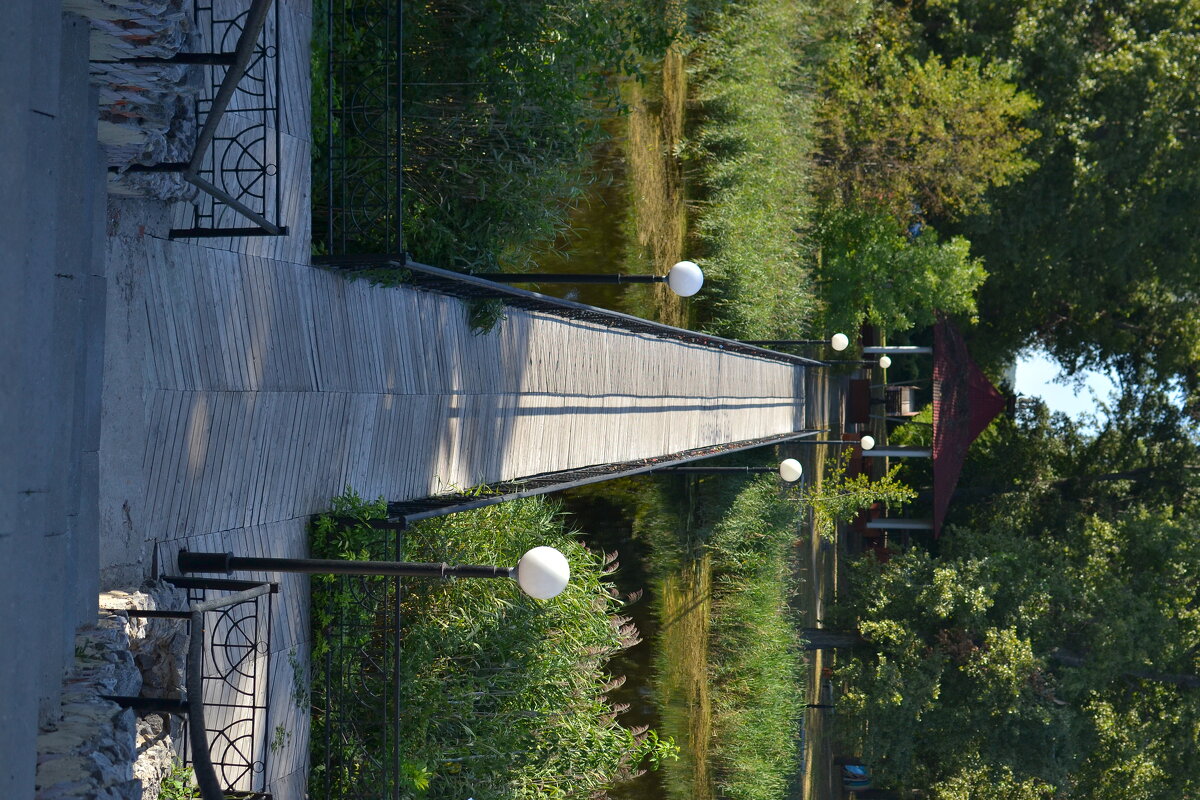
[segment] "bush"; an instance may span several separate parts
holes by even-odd
[[[611,656],[638,641],[636,628],[618,612],[622,604],[606,577],[612,558],[589,551],[564,529],[556,506],[537,498],[500,504],[421,523],[403,534],[405,560],[514,565],[522,553],[536,545],[556,546],[567,555],[573,573],[567,590],[553,601],[533,601],[508,580],[405,580],[399,606],[401,641],[398,682],[389,670],[366,671],[360,663],[365,642],[354,631],[377,637],[382,628],[369,624],[396,599],[385,580],[386,597],[364,607],[340,579],[316,578],[313,585],[314,654],[330,661],[336,674],[355,675],[363,698],[388,696],[398,686],[399,746],[409,793],[494,800],[504,798],[587,797],[635,771],[646,757],[652,766],[674,748],[650,733],[625,728],[615,721],[621,710],[608,703],[605,693],[614,683],[603,667]],[[362,793],[371,762],[390,733],[380,730],[377,740],[335,741],[336,753],[324,752],[325,720],[315,709],[329,709],[322,682],[315,681],[313,703],[314,786],[329,778],[338,797]],[[349,494],[335,501],[334,514],[318,518],[313,527],[313,555],[344,558],[391,557],[377,548],[378,533],[365,524],[340,524],[334,517],[351,516],[363,521],[381,515],[382,508]],[[332,775],[323,771],[327,756],[332,757]]]

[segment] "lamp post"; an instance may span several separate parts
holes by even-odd
[[[581,273],[482,273],[478,277],[501,283],[560,283],[583,284],[665,283],[679,296],[686,297],[696,294],[703,285],[703,274],[698,265],[690,261],[680,261],[674,265],[666,275],[587,274]]]
[[[741,340],[742,343],[759,346],[817,345],[828,345],[835,351],[840,352],[846,350],[849,344],[849,339],[845,334],[836,333],[828,340],[816,339],[794,340]]]
[[[883,369],[891,367],[892,361],[886,354],[877,361],[861,359],[823,360],[822,366],[843,365],[847,364],[868,367],[873,367],[877,366]]]
[[[473,565],[452,566],[445,563],[366,561],[330,559],[302,559],[235,556],[231,553],[213,553],[180,551],[177,557],[177,567],[183,573],[231,573],[235,571],[259,571],[316,574],[333,574],[455,578],[515,578],[524,592],[537,599],[550,599],[561,593],[569,582],[570,570],[566,558],[554,548],[542,546],[531,549],[522,556],[516,567],[504,567]]]
[[[927,355],[933,353],[933,348],[928,346],[899,346],[870,346],[861,348],[864,354],[889,355],[923,354]]]
[[[766,473],[778,471],[782,480],[789,483],[799,480],[802,475],[802,467],[797,460],[788,458],[782,461],[778,467],[752,466],[718,466],[696,467],[684,466],[663,468],[653,471],[659,473],[710,474],[749,474]]]
[[[876,443],[875,439],[869,435],[863,435],[857,443],[850,440],[826,440],[804,439],[791,443],[794,444],[814,444],[837,445],[856,444],[864,450],[871,450],[875,447]]]

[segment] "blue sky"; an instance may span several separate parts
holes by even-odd
[[[1081,374],[1084,379],[1082,386],[1073,382],[1061,383],[1055,381],[1062,373],[1058,363],[1041,351],[1027,350],[1018,355],[1015,390],[1021,395],[1041,397],[1052,411],[1060,411],[1074,418],[1083,413],[1099,413],[1096,401],[1107,401],[1115,386],[1113,379],[1104,373],[1092,371]]]

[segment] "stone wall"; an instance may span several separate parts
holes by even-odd
[[[179,718],[150,715],[140,717],[102,696],[181,697],[188,639],[184,620],[133,618],[126,613],[130,609],[184,608],[184,600],[165,588],[145,592],[110,591],[100,595],[101,610],[96,625],[77,632],[73,667],[64,684],[60,717],[38,735],[37,800],[64,800],[71,798],[105,800],[155,800],[162,780],[177,762],[175,744],[182,738]]]

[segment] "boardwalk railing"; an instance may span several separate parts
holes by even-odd
[[[324,45],[327,56],[324,93],[326,104],[313,110],[324,117],[314,130],[313,209],[313,242],[325,252],[336,255],[367,252],[398,255],[403,252],[401,188],[403,181],[401,149],[402,54],[403,4],[394,0],[328,0],[325,20],[313,20],[318,27],[324,23]]]
[[[232,46],[232,50],[208,53],[181,53],[169,59],[139,58],[124,59],[127,64],[197,64],[205,70],[205,88],[196,102],[196,118],[204,120],[189,161],[130,166],[130,172],[175,172],[205,193],[195,207],[193,227],[170,230],[170,238],[287,235],[288,229],[277,220],[281,205],[281,189],[277,167],[280,152],[279,109],[278,9],[272,0],[253,0],[245,11],[232,17],[222,17],[211,0],[197,0],[194,10],[196,26],[205,31],[213,51]]]
[[[824,367],[825,362],[793,354],[767,349],[735,340],[676,327],[617,312],[546,295],[487,280],[485,274],[475,275],[456,272],[418,263],[403,258],[346,256],[313,258],[315,264],[348,271],[356,271],[389,268],[405,270],[403,282],[413,288],[471,299],[497,299],[509,307],[541,312],[568,319],[590,322],[612,328],[692,345],[801,366]]]
[[[765,446],[777,445],[812,437],[818,431],[799,431],[750,440],[693,449],[657,457],[545,473],[489,486],[486,492],[454,493],[407,501],[388,502],[388,519],[374,524],[377,528],[401,529],[422,520],[510,501],[640,474],[663,470],[721,455],[725,455]]]
[[[184,759],[193,769],[203,800],[223,800],[230,797],[270,800],[265,784],[267,709],[272,594],[278,590],[278,584],[240,580],[163,576],[163,580],[188,591],[189,610],[129,610],[129,616],[181,619],[187,622],[190,639],[186,667],[186,698],[111,697],[107,698],[141,713],[168,713],[184,715],[188,734],[184,740]],[[206,598],[208,591],[234,592]]]

